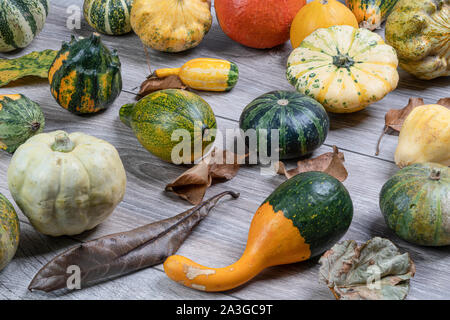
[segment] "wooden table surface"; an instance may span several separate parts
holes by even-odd
[[[112,143],[118,149],[127,173],[128,183],[125,197],[110,218],[93,230],[74,237],[53,238],[42,235],[35,231],[17,207],[21,225],[20,246],[14,259],[0,274],[0,299],[290,299],[334,299],[326,286],[318,281],[318,259],[295,264],[269,268],[247,284],[225,293],[204,293],[181,286],[167,278],[160,265],[77,291],[61,291],[49,294],[28,291],[27,286],[38,270],[56,255],[78,243],[116,232],[124,231],[178,214],[192,206],[173,194],[164,192],[164,187],[187,168],[162,162],[145,150],[139,143],[130,129],[120,122],[118,112],[121,105],[134,101],[140,84],[148,74],[145,52],[137,36],[132,33],[123,36],[102,36],[103,41],[108,47],[117,49],[122,63],[123,90],[118,98],[106,112],[89,117],[76,116],[59,107],[51,95],[47,80],[35,78],[17,81],[0,90],[0,94],[23,93],[40,104],[46,117],[46,132],[61,129],[70,132],[81,131]],[[400,70],[400,81],[397,89],[384,99],[357,113],[346,115],[331,115],[331,130],[325,143],[314,155],[330,151],[333,144],[337,145],[344,153],[349,176],[345,183],[354,202],[354,217],[350,228],[343,238],[363,242],[375,236],[388,237],[404,251],[409,251],[418,271],[411,282],[410,299],[450,299],[450,247],[432,248],[416,246],[399,239],[387,228],[378,205],[378,195],[383,183],[398,170],[392,161],[398,138],[394,136],[387,136],[383,139],[380,156],[374,156],[376,143],[384,124],[384,115],[390,108],[400,108],[406,105],[409,97],[423,97],[426,103],[433,103],[442,97],[449,96],[450,83],[449,76],[429,81],[420,81]],[[293,90],[285,78],[286,60],[292,49],[289,43],[270,50],[257,50],[244,47],[230,40],[221,30],[214,17],[214,25],[198,47],[183,53],[169,54],[149,50],[152,68],[181,66],[187,60],[198,57],[211,57],[228,59],[237,63],[240,70],[240,79],[235,89],[228,93],[198,92],[214,109],[220,129],[237,127],[241,110],[257,96],[275,89]],[[194,231],[182,246],[178,253],[210,267],[219,267],[229,265],[240,257],[246,243],[249,224],[254,213],[260,204],[285,178],[281,176],[262,176],[258,166],[245,166],[232,181],[212,186],[207,192],[206,198],[225,190],[233,190],[241,193],[239,200],[223,200]],[[35,50],[59,49],[62,41],[68,41],[71,34],[87,37],[93,31],[81,16],[81,30],[69,30],[66,26],[69,5],[74,5],[82,11],[82,0],[51,0],[51,9],[44,29],[32,43],[22,51],[9,54],[0,54],[1,58],[17,57]],[[6,173],[11,157],[7,152],[0,152],[0,192],[12,199],[7,187]]]

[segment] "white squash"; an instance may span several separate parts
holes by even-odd
[[[385,95],[396,88],[399,78],[397,70],[398,62],[395,50],[384,42],[380,36],[366,29],[357,29],[350,26],[333,26],[333,27],[318,29],[306,38],[291,54],[288,60],[287,77],[290,82],[299,92],[312,97],[322,104],[329,112],[340,113],[346,113],[355,112],[363,109],[372,103],[382,99]]]
[[[124,168],[117,151],[112,145],[105,141],[82,133],[73,133],[69,135],[62,131],[55,131],[50,133],[39,134],[29,139],[16,150],[8,169],[8,183],[11,194],[19,207],[28,218],[35,229],[44,234],[53,236],[68,235],[74,235],[93,228],[105,220],[113,211],[117,205],[123,198],[126,186],[126,176]]]

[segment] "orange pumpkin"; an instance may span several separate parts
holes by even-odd
[[[315,0],[309,3],[298,12],[293,21],[290,31],[290,39],[293,48],[297,48],[306,37],[319,28],[326,28],[337,25],[348,25],[358,29],[358,22],[352,11],[343,4],[335,0]]]
[[[289,40],[289,32],[292,21],[299,10],[306,4],[306,0],[215,0],[215,7],[217,18],[222,29],[230,38],[246,46],[259,49],[275,47]]]

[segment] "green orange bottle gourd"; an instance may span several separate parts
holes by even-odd
[[[247,245],[241,258],[235,263],[229,266],[221,268],[208,268],[179,255],[170,256],[164,263],[164,270],[171,279],[179,283],[197,290],[208,291],[224,291],[232,289],[247,282],[267,267],[303,261],[320,254],[339,240],[349,227],[353,216],[353,205],[347,189],[336,179],[323,172],[306,172],[298,175],[281,184],[262,204],[254,215],[249,231]]]

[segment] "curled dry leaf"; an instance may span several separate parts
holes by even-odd
[[[67,268],[72,265],[80,266],[81,273],[81,285],[83,286],[116,277],[161,263],[169,256],[175,253],[197,224],[206,217],[209,212],[224,195],[231,195],[234,199],[240,195],[229,190],[213,197],[199,205],[173,217],[143,226],[130,231],[110,235],[81,244],[57,256],[42,268],[35,276],[29,286],[29,290],[37,290],[49,292],[67,287],[67,281],[71,274],[67,272]]]
[[[437,102],[436,104],[441,105],[449,109],[450,109],[450,97],[446,97],[448,98],[442,98],[438,101]]]
[[[0,59],[0,87],[4,86],[12,81],[28,76],[35,76],[43,78],[47,78],[49,69],[55,58],[58,51],[48,49],[40,52],[35,51],[21,57],[13,59]]]
[[[333,146],[333,152],[329,152],[321,155],[315,158],[311,159],[302,160],[297,162],[297,167],[287,171],[283,162],[279,161],[277,167],[277,173],[284,175],[289,179],[294,176],[300,173],[312,171],[319,171],[327,173],[332,176],[336,178],[340,181],[345,181],[348,176],[348,173],[343,163],[345,161],[343,153],[339,152],[338,148],[335,146]]]
[[[139,93],[138,94],[139,97],[143,97],[155,91],[166,89],[185,89],[187,88],[182,82],[179,77],[175,75],[171,75],[167,77],[160,78],[153,74],[150,76],[141,84]]]
[[[201,202],[208,187],[210,187],[214,182],[218,182],[222,180],[230,180],[238,173],[242,158],[232,152],[225,150],[225,151],[214,149],[210,154],[203,159],[196,165],[185,172],[171,183],[166,186],[165,190],[173,192],[182,198],[188,201],[192,204],[197,204]]]
[[[385,116],[385,126],[382,133],[379,138],[377,143],[375,155],[379,155],[380,151],[380,144],[382,139],[385,134],[398,135],[402,127],[404,122],[413,109],[417,107],[421,106],[425,104],[423,98],[410,98],[408,105],[401,109],[392,109],[387,112]],[[436,103],[446,107],[450,109],[450,98],[442,98]]]
[[[324,282],[329,288],[337,299],[348,300],[402,300],[407,296],[410,284],[410,279],[415,275],[415,266],[408,253],[401,254],[398,249],[390,240],[378,237],[376,237],[358,247],[357,243],[352,240],[343,241],[335,245],[322,256],[319,261],[321,265],[319,272],[320,280]]]

